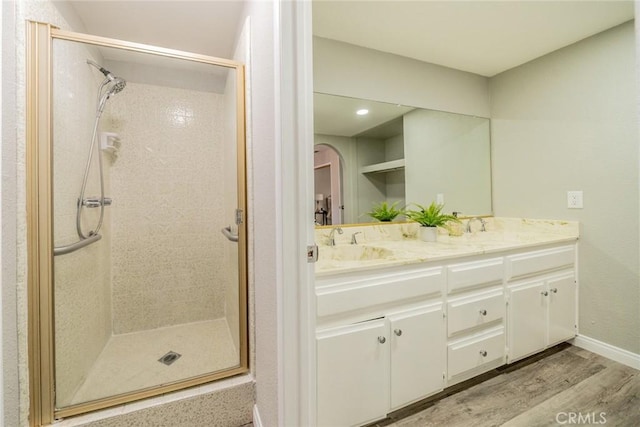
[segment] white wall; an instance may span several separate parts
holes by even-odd
[[[0,294],[0,418],[1,422],[4,422],[4,367],[3,358],[4,354],[3,349],[4,348],[3,341],[4,334],[3,329],[3,314],[2,305],[3,297],[1,292]],[[0,134],[1,136],[3,127],[1,118],[2,114],[3,89],[0,85]],[[1,2],[0,5],[0,26],[3,26],[4,9],[6,9],[5,2]],[[2,190],[0,187],[0,224],[2,224],[2,205],[1,200]],[[0,177],[2,174],[2,152],[0,152]],[[0,63],[1,65],[3,57],[2,50],[0,47]],[[0,82],[4,81],[2,78],[2,66],[0,66]],[[3,235],[2,228],[0,228],[0,243],[2,240]],[[2,267],[2,251],[0,251],[0,267]],[[0,276],[0,289],[3,289],[2,282],[2,276]],[[3,33],[0,37],[4,37]]]
[[[416,107],[488,117],[490,113],[490,100],[487,78],[477,75],[420,61],[314,36],[313,45],[314,73],[314,91],[318,92],[406,105]]]
[[[627,23],[491,78],[494,208],[497,216],[567,219],[581,221],[580,252],[580,285],[579,326],[581,334],[636,353],[640,353],[639,187],[638,176],[638,122],[634,28],[633,23]],[[566,190],[584,190],[584,210],[567,210]]]
[[[0,191],[1,203],[1,244],[2,284],[1,288],[2,318],[2,395],[3,416],[0,420],[0,425],[12,426],[19,425],[20,414],[19,405],[19,382],[17,320],[17,218],[17,171],[16,156],[17,146],[16,106],[17,98],[16,75],[16,31],[15,27],[16,17],[15,3],[2,1],[1,51],[2,87],[2,112],[1,177]]]
[[[279,393],[279,354],[278,313],[281,308],[279,301],[279,291],[277,267],[278,237],[277,181],[276,168],[278,164],[277,111],[276,82],[278,78],[276,56],[277,2],[256,0],[247,2],[244,12],[245,17],[250,17],[251,27],[251,70],[250,117],[246,127],[251,134],[251,161],[248,166],[250,178],[249,187],[249,239],[253,241],[253,248],[250,253],[249,274],[255,294],[255,362],[254,371],[256,379],[256,403],[263,426],[275,426],[279,423],[281,399]]]

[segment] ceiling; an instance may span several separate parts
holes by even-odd
[[[564,0],[473,0],[465,1],[453,0],[383,1],[361,0],[353,1],[313,0],[313,34],[319,36],[490,77],[632,19],[634,15],[633,1],[599,0],[568,1]],[[240,26],[245,0],[178,0],[110,1],[76,0],[56,2],[73,11],[67,18],[77,29],[92,34],[231,59]],[[371,108],[373,114],[345,125],[339,116],[350,117],[353,107],[348,99],[343,100],[340,110],[323,99],[316,99],[316,112],[326,111],[326,118],[316,117],[316,126],[326,123],[325,133],[352,136],[400,115],[395,106]],[[107,58],[108,52],[104,58],[121,61],[119,57]]]
[[[632,19],[634,15],[633,1],[591,0],[569,1],[559,0],[447,1],[424,0],[420,1],[341,1],[313,0],[313,31],[314,35],[390,53],[490,77]]]
[[[369,0],[347,1],[313,0],[313,35],[345,42],[487,76],[494,75],[634,18],[633,1],[600,0],[556,1],[532,0],[469,0],[373,1]],[[245,0],[173,0],[117,1],[76,0],[65,2],[75,11],[87,33],[220,57],[231,57],[240,26]]]
[[[100,36],[130,41],[224,58],[232,58],[235,41],[238,36],[241,17],[245,2],[240,0],[190,1],[186,0],[182,1],[111,1],[77,0],[67,2],[77,14],[87,33]]]

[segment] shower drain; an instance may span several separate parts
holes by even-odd
[[[181,357],[181,354],[175,353],[177,352],[170,351],[160,358],[158,361],[168,366],[172,364],[174,362]]]

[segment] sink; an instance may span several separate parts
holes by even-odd
[[[374,246],[362,245],[342,245],[333,247],[327,246],[323,246],[319,248],[319,260],[350,261],[361,261],[387,259],[393,258],[393,251],[383,248]]]

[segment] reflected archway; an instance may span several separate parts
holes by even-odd
[[[343,162],[340,155],[333,147],[323,144],[317,144],[314,150],[314,173],[315,215],[315,225],[332,225],[344,223],[343,213],[344,209],[343,202],[342,173]]]

